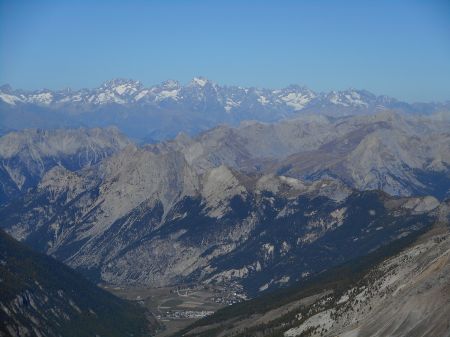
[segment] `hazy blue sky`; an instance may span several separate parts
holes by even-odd
[[[280,87],[293,83],[306,85],[317,91],[355,87],[411,101],[450,100],[450,0],[420,1],[373,0],[369,1],[232,1],[228,0],[218,1],[92,1],[0,0],[0,83],[8,83],[17,88],[33,89],[38,88],[93,87],[108,79],[122,77],[138,79],[148,86],[170,78],[186,82],[194,76],[202,75],[222,84],[237,84],[245,86]]]

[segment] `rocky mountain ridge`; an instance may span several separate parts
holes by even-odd
[[[80,129],[69,130],[65,129],[47,130],[38,130],[34,129],[12,132],[0,137],[0,203],[8,201],[24,193],[29,189],[36,186],[47,171],[56,166],[64,167],[71,171],[75,171],[88,166],[94,165],[110,155],[119,151],[133,143],[115,128],[97,129]]]
[[[450,120],[446,117],[413,117],[388,111],[374,115],[333,118],[322,116],[306,116],[295,119],[273,123],[248,122],[237,127],[221,126],[191,138],[186,135],[179,135],[174,141],[148,146],[151,151],[179,151],[183,153],[188,163],[195,167],[197,171],[202,172],[222,164],[247,173],[277,174],[312,181],[323,178],[340,179],[348,185],[358,190],[379,189],[394,195],[434,195],[442,199],[446,197],[450,188],[449,166],[450,160]]]

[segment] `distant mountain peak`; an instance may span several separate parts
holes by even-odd
[[[139,81],[131,79],[117,78],[118,79],[114,79],[106,81],[101,85],[101,88],[106,89],[110,89],[118,91],[119,94],[122,94],[127,88],[129,89],[133,89],[137,90],[143,87],[142,83]]]
[[[209,83],[211,83],[211,81],[204,77],[200,77],[202,76],[198,77],[194,77],[189,84],[192,86],[196,86],[203,87],[207,85]]]

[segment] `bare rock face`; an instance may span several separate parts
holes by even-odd
[[[212,218],[220,218],[230,211],[230,202],[232,198],[245,198],[247,193],[245,188],[231,170],[222,165],[209,171],[205,177],[201,193],[202,197],[205,201],[205,207],[208,211],[207,215]]]

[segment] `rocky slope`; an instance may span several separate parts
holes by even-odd
[[[119,299],[90,283],[71,269],[47,256],[35,253],[23,245],[17,242],[0,230],[0,284],[1,288],[0,297],[0,336],[22,336],[121,336],[148,336],[158,325],[152,315],[136,305]]]
[[[342,118],[308,117],[272,124],[248,123],[237,128],[219,127],[193,138],[181,135],[172,141],[141,147],[130,146],[94,164],[75,171],[59,165],[48,170],[33,190],[0,209],[1,226],[16,238],[27,242],[37,249],[52,255],[96,280],[116,284],[133,284],[159,286],[184,282],[237,282],[251,294],[288,284],[370,251],[401,236],[428,226],[432,218],[429,214],[447,194],[450,183],[448,165],[450,159],[449,122],[445,119],[407,117],[392,113],[382,113],[377,115]],[[354,188],[363,190],[380,189],[401,196],[413,194],[430,194],[436,197],[397,199],[380,192],[357,192]]]
[[[194,134],[222,123],[236,124],[241,121],[252,120],[271,122],[304,113],[317,113],[335,116],[366,114],[388,109],[393,109],[410,113],[428,114],[437,111],[449,111],[449,103],[424,103],[410,104],[385,96],[377,96],[367,91],[351,89],[326,93],[316,93],[307,88],[294,85],[281,89],[244,88],[235,86],[221,86],[204,78],[195,78],[185,86],[172,80],[146,88],[138,81],[119,79],[108,81],[97,88],[91,89],[50,91],[45,89],[33,91],[14,90],[7,85],[0,87],[0,115],[1,127],[5,129],[18,129],[34,127],[45,128],[75,126],[101,127],[115,125],[132,138],[150,141],[171,138],[181,131]]]
[[[114,284],[132,284],[161,286],[183,282],[237,282],[249,292],[254,293],[293,282],[309,274],[316,273],[356,256],[362,255],[401,236],[429,225],[433,218],[427,214],[440,203],[434,198],[394,199],[380,192],[354,192],[337,180],[330,179],[308,182],[277,175],[246,175],[223,166],[212,169],[200,175],[189,165],[181,152],[158,152],[145,149],[135,149],[106,159],[97,166],[73,173],[59,167],[48,172],[34,192],[0,210],[3,228],[16,237],[82,271],[94,279]]]
[[[29,189],[35,187],[46,172],[56,166],[63,167],[71,171],[75,171],[87,166],[93,165],[110,155],[123,149],[132,143],[115,128],[105,129],[60,129],[48,131],[32,129],[8,133],[0,138],[0,203],[10,200],[24,193]]]
[[[304,282],[293,288],[267,294],[253,300],[226,308],[180,332],[175,336],[233,336],[237,337],[250,336],[281,336],[285,337],[334,336],[346,337],[385,336],[450,336],[449,288],[450,284],[450,233],[448,223],[449,203],[442,205],[437,212],[438,223],[416,239],[402,239],[387,248],[383,248],[369,255]]]

